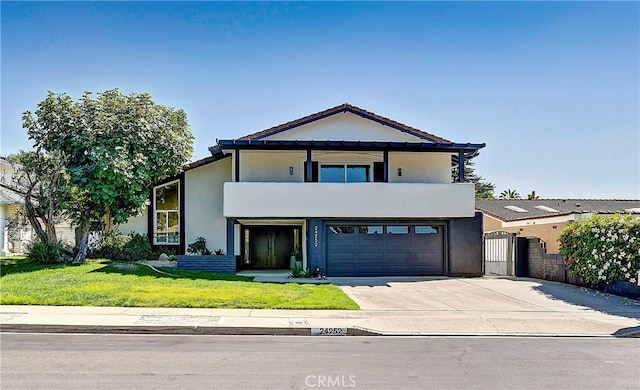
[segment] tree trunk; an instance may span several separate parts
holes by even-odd
[[[45,221],[45,225],[49,243],[53,244],[57,243],[57,237],[55,227],[54,208],[56,207],[54,195],[58,188],[59,174],[59,170],[55,170],[55,172],[51,181],[53,187],[52,189],[52,193],[49,197],[49,203],[48,207],[47,220]]]
[[[83,221],[76,229],[76,246],[77,252],[73,262],[77,264],[83,263],[86,257],[88,246],[89,224]]]
[[[103,218],[103,233],[108,234],[109,232],[110,234],[113,229],[113,223],[111,215],[110,207],[106,205],[105,210],[105,212]]]
[[[48,235],[42,227],[42,226],[36,215],[34,207],[29,196],[25,197],[25,206],[26,216],[31,225],[35,232],[38,237],[42,242],[49,243],[48,239]]]

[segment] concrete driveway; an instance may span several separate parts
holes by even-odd
[[[363,327],[388,333],[435,334],[542,334],[581,335],[623,335],[640,331],[640,302],[575,286],[535,279],[486,277],[476,278],[408,278],[397,277],[393,278],[330,278],[333,282],[360,305],[361,309],[369,313],[371,318]]]

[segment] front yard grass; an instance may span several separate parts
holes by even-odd
[[[230,275],[180,270],[165,270],[175,276],[160,274],[143,265],[103,260],[90,260],[80,265],[61,264],[47,265],[36,264],[20,257],[0,258],[0,304],[92,306],[225,308],[304,309],[359,309],[358,305],[334,285],[299,284],[293,283],[282,284],[253,282],[252,278]]]

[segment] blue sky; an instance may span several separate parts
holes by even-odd
[[[35,108],[49,90],[79,97],[84,90],[98,92],[117,87],[123,92],[149,92],[158,103],[185,109],[195,136],[195,158],[205,157],[217,138],[235,138],[347,102],[457,142],[485,142],[487,146],[476,160],[476,171],[498,186],[496,193],[511,187],[524,195],[534,190],[544,198],[640,198],[640,2],[599,3],[585,2],[431,2],[427,3],[333,2],[274,3],[146,2],[1,2],[1,155],[31,147],[21,123],[21,111]]]

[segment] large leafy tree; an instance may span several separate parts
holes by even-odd
[[[476,198],[482,198],[493,199],[494,197],[495,186],[493,183],[489,182],[482,176],[477,175],[475,172],[475,163],[471,160],[467,160],[465,163],[465,167],[464,171],[465,175],[465,182],[471,183],[475,183],[475,190]],[[452,173],[452,178],[453,182],[457,182],[459,175],[459,170],[458,166],[454,166]]]
[[[49,93],[34,112],[23,112],[23,127],[27,129],[29,138],[33,140],[35,149],[47,154],[59,153],[65,160],[65,171],[68,176],[69,187],[66,196],[58,205],[76,225],[76,247],[75,262],[82,262],[86,255],[88,235],[91,227],[98,225],[108,229],[110,225],[124,222],[132,215],[138,212],[148,199],[149,189],[153,183],[179,173],[181,166],[191,158],[193,137],[184,111],[155,103],[148,93],[124,95],[114,88],[98,94],[93,98],[91,92],[85,92],[80,100],[76,101],[66,94]]]

